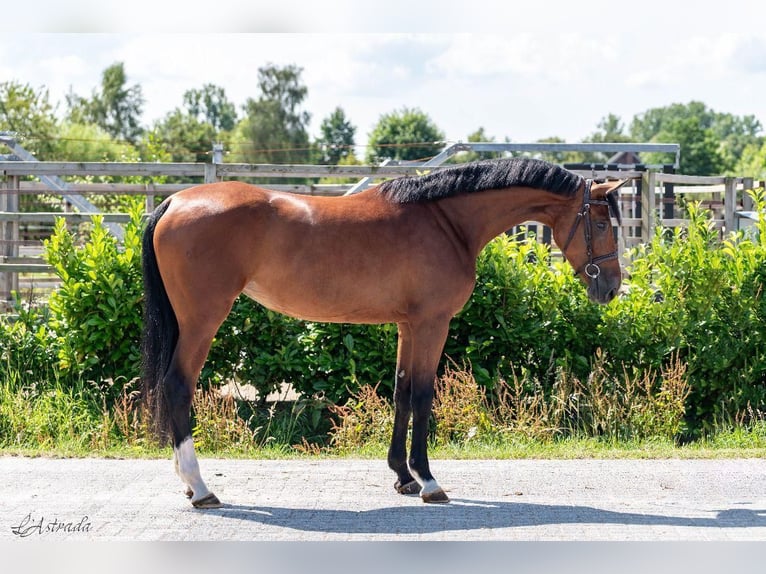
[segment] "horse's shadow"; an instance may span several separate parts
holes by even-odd
[[[518,503],[461,499],[454,499],[449,505],[429,505],[417,504],[407,507],[387,507],[361,511],[314,508],[297,508],[227,504],[220,508],[205,511],[227,519],[241,520],[304,531],[352,534],[409,534],[463,530],[510,528],[549,525],[582,524],[616,524],[627,525],[726,528],[766,527],[766,510],[735,508],[720,510],[713,517],[687,517],[612,511],[588,506]]]

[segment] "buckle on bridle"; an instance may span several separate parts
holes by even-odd
[[[601,270],[599,266],[591,262],[586,264],[583,271],[589,278],[594,279],[598,278],[600,276]],[[590,270],[593,269],[593,271]]]

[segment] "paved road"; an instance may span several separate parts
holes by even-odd
[[[3,494],[0,498],[0,540],[18,539],[22,533],[29,540],[247,540],[270,541],[390,540],[766,540],[766,460],[536,460],[432,461],[432,470],[453,501],[448,505],[425,505],[418,497],[397,495],[392,488],[394,477],[382,460],[292,460],[270,461],[201,459],[203,478],[226,505],[217,510],[194,510],[184,497],[169,460],[60,459],[0,457]]]

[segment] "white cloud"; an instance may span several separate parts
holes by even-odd
[[[632,116],[653,107],[699,99],[719,111],[757,115],[766,125],[766,36],[758,33],[736,34],[690,26],[676,28],[671,35],[663,23],[577,27],[562,11],[532,22],[528,5],[484,13],[508,24],[507,32],[412,34],[64,34],[36,35],[31,42],[25,34],[0,36],[0,82],[13,77],[36,86],[49,85],[52,100],[62,100],[70,84],[77,94],[87,95],[99,84],[102,71],[116,61],[124,61],[129,83],[140,83],[146,100],[144,118],[147,124],[182,104],[183,91],[210,83],[220,85],[237,106],[257,94],[257,69],[267,64],[302,66],[308,97],[304,107],[313,114],[311,129],[316,132],[322,119],[340,105],[357,128],[357,142],[362,143],[381,115],[405,106],[422,108],[451,139],[463,139],[480,125],[500,140],[507,136],[518,142],[556,135],[575,141],[593,132],[599,119],[611,112],[620,115],[627,124]]]
[[[748,36],[737,36],[734,47],[731,51],[727,63],[736,69],[759,74],[766,73],[766,37],[762,36],[746,35]]]
[[[513,75],[523,78],[536,78],[541,77],[554,82],[563,82],[613,66],[619,57],[619,48],[616,36],[605,35],[593,36],[571,33],[550,36],[523,32],[511,35],[489,34],[463,34],[451,36],[446,50],[429,62],[429,68],[433,71],[455,76],[487,77]]]

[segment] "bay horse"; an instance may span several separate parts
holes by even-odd
[[[339,197],[300,196],[233,181],[197,185],[170,196],[149,217],[143,238],[143,267],[145,294],[144,333],[142,345],[144,397],[151,397],[153,418],[172,439],[175,466],[193,506],[210,509],[222,505],[202,480],[191,436],[190,409],[197,381],[215,334],[241,292],[273,311],[309,321],[399,325],[395,380],[395,418],[387,464],[397,474],[396,491],[405,494],[419,494],[424,502],[445,502],[449,500],[429,469],[427,438],[436,374],[451,318],[462,309],[474,290],[477,255],[491,239],[528,219],[550,226],[556,243],[585,285],[590,299],[604,305],[614,298],[622,281],[611,217],[620,217],[614,192],[625,181],[595,182],[541,160],[507,159],[468,163],[421,176],[392,179],[354,195]],[[407,457],[406,436],[412,418],[411,449]]]

